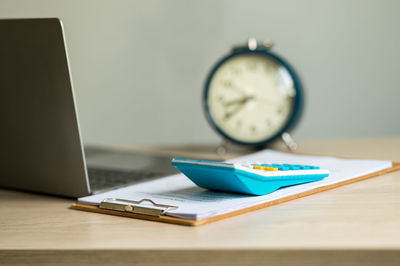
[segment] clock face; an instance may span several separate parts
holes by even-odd
[[[209,82],[207,97],[206,101],[208,106],[209,115],[219,130],[232,139],[244,143],[258,143],[266,141],[280,132],[287,124],[293,114],[296,92],[294,82],[286,67],[273,58],[265,54],[253,53],[237,54],[230,58],[220,65],[211,78]]]

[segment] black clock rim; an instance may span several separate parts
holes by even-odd
[[[244,48],[232,52],[221,59],[213,66],[207,77],[203,93],[203,109],[208,122],[215,131],[231,142],[242,145],[256,147],[263,147],[279,138],[284,133],[289,131],[298,123],[302,110],[304,98],[303,93],[303,88],[297,74],[291,65],[282,57],[265,49],[260,49],[252,50]],[[257,54],[269,57],[277,61],[287,69],[293,80],[296,93],[293,110],[286,124],[272,136],[264,140],[256,142],[246,142],[238,140],[230,136],[220,129],[214,120],[210,112],[208,101],[207,102],[210,83],[216,72],[224,63],[234,57],[245,54]]]

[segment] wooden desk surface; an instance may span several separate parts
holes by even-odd
[[[84,264],[115,265],[133,264],[140,265],[258,265],[267,264],[271,265],[400,265],[400,172],[395,172],[275,206],[234,217],[199,227],[188,227],[84,212],[68,209],[74,200],[7,190],[0,190],[0,265],[41,264],[48,263],[86,265]],[[400,138],[381,138],[373,139],[321,141],[300,141],[299,153],[318,154],[360,158],[400,160]]]

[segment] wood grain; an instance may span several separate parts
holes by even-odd
[[[314,265],[400,265],[400,171],[397,171],[312,195],[225,219],[199,227],[181,226],[101,214],[71,210],[69,206],[76,201],[71,199],[0,189],[0,265],[24,265],[28,263],[39,265],[68,265],[72,264],[83,265],[224,265]],[[354,158],[400,160],[400,137],[371,139],[307,141],[300,142],[299,153],[336,156]]]
[[[187,250],[183,251],[171,250],[84,250],[56,251],[52,250],[44,251],[29,250],[25,251],[0,251],[0,259],[7,258],[6,265],[27,265],[27,261],[31,265],[77,265],[115,266],[122,265],[139,265],[152,266],[156,265],[173,266],[202,265],[200,266],[222,266],[226,265],[233,266],[258,266],[263,265],[286,266],[298,266],[345,265],[349,266],[356,265],[370,266],[383,265],[400,265],[400,259],[399,252],[391,250],[266,250],[240,250]]]

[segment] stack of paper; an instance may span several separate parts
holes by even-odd
[[[341,159],[332,157],[310,156],[290,154],[269,150],[265,150],[253,154],[232,160],[229,162],[243,162],[278,163],[313,165],[320,166],[321,168],[330,170],[330,175],[323,180],[289,187],[283,188],[264,196],[254,196],[216,192],[206,190],[198,187],[182,174],[175,175],[110,191],[103,193],[77,199],[79,204],[99,205],[101,201],[107,198],[114,198],[137,201],[146,198],[155,201],[156,203],[177,206],[177,209],[168,211],[165,215],[194,220],[200,220],[262,204],[318,188],[327,186],[392,167],[392,161]]]

